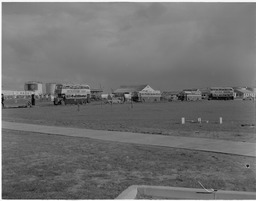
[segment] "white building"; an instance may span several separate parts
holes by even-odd
[[[246,99],[247,98],[255,98],[256,96],[256,92],[255,88],[251,88],[241,87],[239,88],[235,88],[235,91],[234,89],[236,96],[236,98]]]
[[[136,101],[149,102],[151,102],[160,101],[161,93],[159,90],[155,90],[148,85],[146,84],[142,85],[140,85],[122,86],[114,91],[115,96],[120,97],[125,97],[125,94],[127,94],[131,95],[132,99]]]
[[[185,101],[194,101],[201,100],[202,98],[202,92],[198,89],[184,89],[181,93],[181,99]]]

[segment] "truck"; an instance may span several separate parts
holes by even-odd
[[[90,102],[91,93],[89,85],[81,84],[56,84],[54,92],[54,99],[53,101],[54,105],[58,105],[75,104],[85,104]]]

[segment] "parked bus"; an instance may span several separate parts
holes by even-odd
[[[90,88],[88,85],[68,84],[56,84],[54,94],[54,99],[53,101],[54,105],[65,104],[85,104],[90,102],[90,97],[91,93]]]
[[[233,100],[234,98],[234,89],[231,87],[211,87],[210,90],[209,100]]]

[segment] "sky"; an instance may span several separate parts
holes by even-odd
[[[102,88],[106,93],[116,89],[121,85],[149,84],[153,89],[164,91],[179,90],[187,88],[200,88],[214,86],[256,86],[256,3],[209,3],[163,2],[159,3],[153,2],[80,2],[76,3],[66,2],[43,2],[39,3],[33,2],[2,2],[2,90],[23,90],[25,81],[80,83],[87,83],[93,88]]]

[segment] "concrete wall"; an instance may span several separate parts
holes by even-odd
[[[256,193],[254,192],[233,191],[229,191],[208,189],[184,188],[180,187],[156,186],[138,185],[134,185],[129,187],[120,194],[116,199],[136,199],[137,195],[142,195],[151,196],[155,199],[167,199],[174,200],[179,199],[186,200],[184,199],[203,200],[213,200],[217,199],[222,200],[255,200],[256,198]]]

